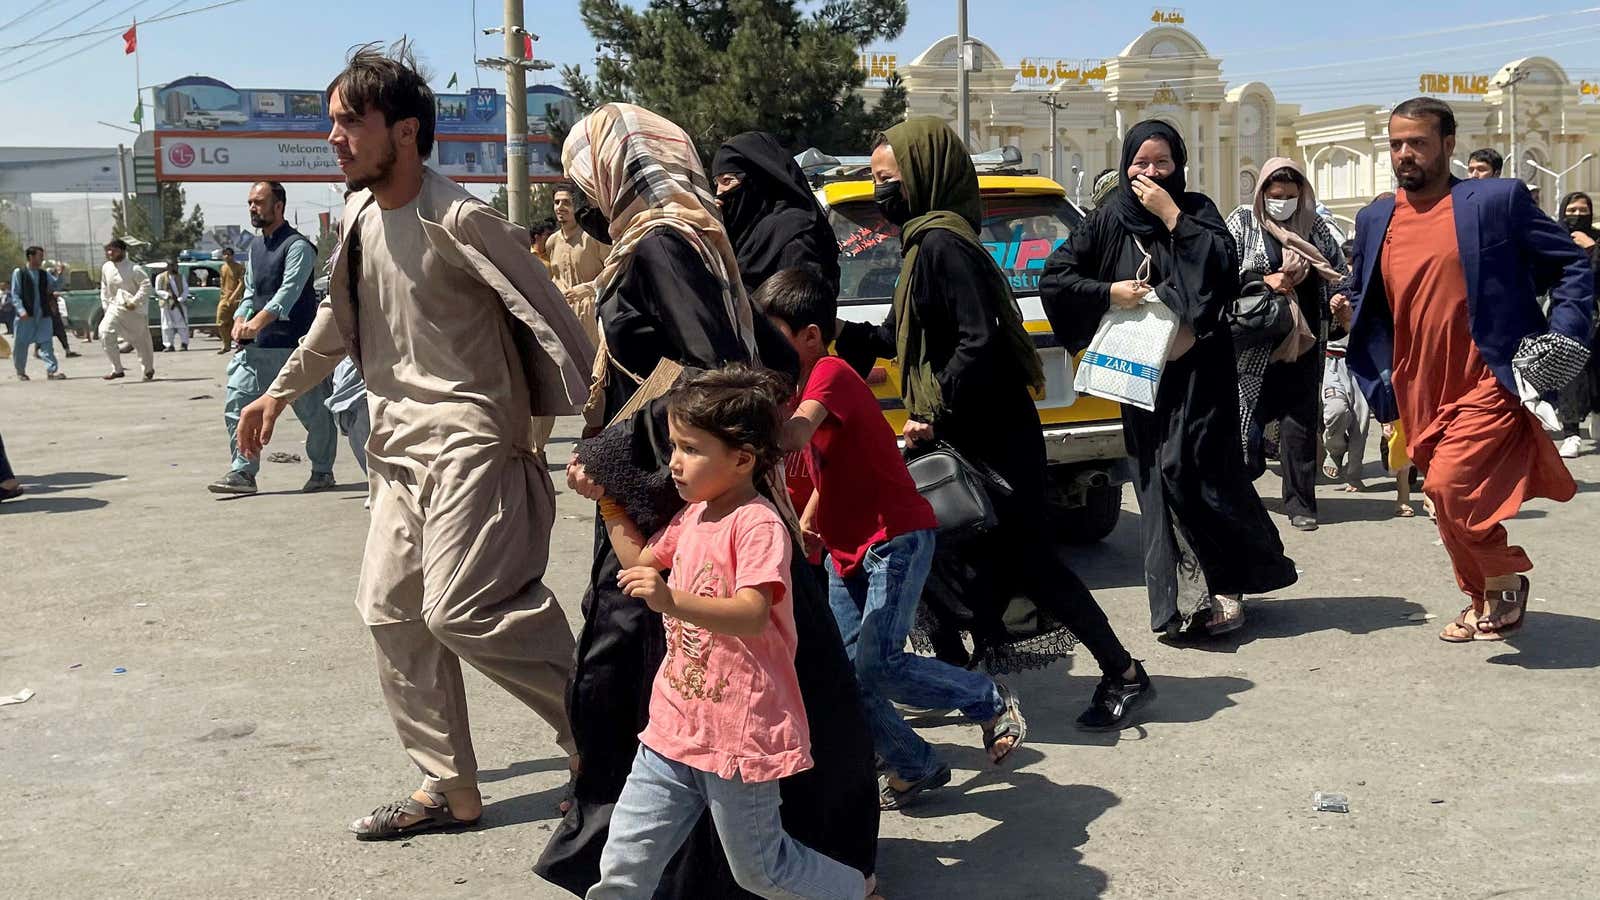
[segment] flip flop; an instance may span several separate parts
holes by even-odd
[[[1394,513],[1395,517],[1402,518],[1412,518],[1416,516],[1415,510],[1410,505],[1397,505]]]
[[[1469,604],[1461,612],[1455,620],[1447,624],[1445,630],[1440,633],[1439,637],[1442,641],[1460,644],[1469,643],[1475,640],[1476,629],[1465,621],[1467,615],[1473,611],[1473,607]],[[1465,636],[1454,635],[1450,631],[1453,627],[1465,633]]]
[[[887,811],[904,809],[921,793],[944,786],[951,780],[951,768],[946,764],[940,763],[934,770],[911,784],[904,790],[898,790],[891,785],[887,773],[880,775],[880,809]]]

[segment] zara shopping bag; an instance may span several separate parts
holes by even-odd
[[[1192,345],[1193,335],[1186,335],[1180,340],[1180,323],[1176,314],[1161,301],[1152,287],[1144,293],[1143,302],[1131,309],[1110,308],[1104,316],[1079,365],[1074,385],[1078,392],[1132,405],[1148,411],[1154,411],[1161,374],[1168,360],[1177,358]],[[1150,275],[1150,254],[1139,242],[1144,258],[1137,271],[1136,280],[1144,282]]]

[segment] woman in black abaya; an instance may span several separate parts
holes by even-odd
[[[713,197],[691,142],[677,126],[637,106],[609,103],[575,126],[563,149],[566,173],[595,204],[580,222],[613,245],[596,286],[602,328],[603,392],[594,399],[598,421],[610,422],[662,358],[700,369],[758,360],[781,370],[767,355],[768,343],[793,350],[779,332],[763,340],[764,317],[755,315],[739,279],[733,252],[713,211]],[[597,515],[594,562],[567,705],[581,765],[573,784],[573,801],[534,868],[539,876],[577,895],[595,884],[614,805],[629,772],[648,713],[649,690],[666,648],[660,616],[616,586],[620,565]],[[810,725],[813,768],[781,781],[783,824],[796,840],[870,875],[874,871],[878,820],[878,796],[872,749],[854,676],[825,596],[807,579],[795,578],[792,594],[797,637],[796,670]],[[748,897],[734,882],[708,813],[670,865],[654,897],[691,899]],[[567,472],[576,489],[589,490],[576,459]]]
[[[789,268],[811,266],[821,273],[837,291],[839,280],[839,247],[832,228],[818,205],[802,170],[774,135],[762,132],[745,132],[724,143],[714,157],[711,173],[728,236],[735,250],[743,284],[752,295],[770,276]]]
[[[1123,145],[1118,188],[1047,261],[1040,294],[1057,338],[1073,353],[1086,348],[1108,308],[1135,308],[1150,287],[1181,320],[1180,346],[1192,335],[1193,345],[1163,370],[1154,413],[1124,405],[1123,420],[1127,448],[1135,463],[1152,631],[1173,633],[1203,630],[1214,635],[1237,629],[1243,624],[1242,594],[1272,591],[1293,584],[1298,576],[1246,473],[1240,452],[1238,387],[1232,338],[1223,314],[1239,293],[1237,252],[1221,215],[1205,195],[1185,192],[1186,148],[1176,131],[1160,121],[1143,121],[1130,130]],[[1149,274],[1143,283],[1135,279],[1148,250]]]

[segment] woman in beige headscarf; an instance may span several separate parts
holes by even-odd
[[[592,427],[611,421],[663,359],[702,369],[757,362],[794,376],[799,372],[792,345],[752,308],[697,151],[680,127],[645,109],[627,104],[606,104],[575,125],[562,148],[565,174],[591,202],[577,217],[587,233],[611,245],[595,287],[601,327],[600,352],[588,415]],[[595,555],[567,705],[581,762],[566,815],[534,868],[540,876],[581,896],[598,880],[599,856],[607,835],[610,814],[629,772],[647,715],[650,685],[665,651],[661,616],[622,593],[617,583],[620,565],[597,515]],[[857,698],[854,677],[826,601],[816,586],[797,576],[791,590],[797,637],[796,667],[810,723],[813,769],[780,781],[784,828],[796,840],[871,875],[877,834],[877,789],[869,734]],[[709,825],[702,824],[668,872],[656,897],[741,897]],[[569,487],[595,497],[595,486],[575,455],[568,467]]]
[[[1264,468],[1261,433],[1266,423],[1278,421],[1284,504],[1293,526],[1306,532],[1317,529],[1316,483],[1322,366],[1321,348],[1327,337],[1328,302],[1344,276],[1344,259],[1332,227],[1318,214],[1315,193],[1299,164],[1287,158],[1272,158],[1262,168],[1252,204],[1235,209],[1226,222],[1237,246],[1242,280],[1262,279],[1270,290],[1291,297],[1297,321],[1293,332],[1279,344],[1240,349],[1241,424],[1249,467],[1254,475]]]

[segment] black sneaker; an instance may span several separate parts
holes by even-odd
[[[336,480],[330,472],[312,475],[302,488],[301,493],[313,493],[327,491],[336,487]]]
[[[243,471],[231,471],[228,475],[210,484],[207,489],[214,494],[238,495],[249,495],[257,492],[256,478],[251,473]]]
[[[1119,730],[1130,725],[1133,714],[1138,708],[1146,705],[1156,697],[1156,691],[1140,660],[1134,660],[1136,675],[1133,681],[1124,681],[1118,676],[1108,674],[1103,676],[1094,694],[1090,707],[1076,719],[1076,725],[1079,730],[1094,732],[1105,732]]]
[[[1318,523],[1315,517],[1300,515],[1291,517],[1291,525],[1296,529],[1305,532],[1312,532],[1318,530]]]

